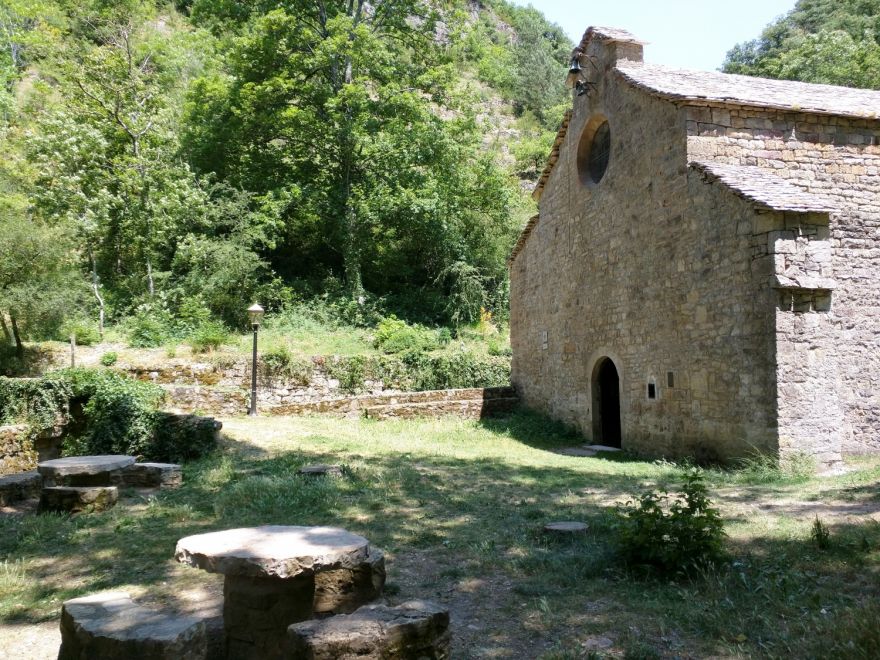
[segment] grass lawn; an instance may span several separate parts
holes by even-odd
[[[56,626],[61,600],[103,589],[125,589],[143,601],[191,611],[219,594],[222,578],[176,564],[172,557],[177,538],[202,531],[262,524],[335,525],[360,533],[387,553],[389,601],[428,598],[450,607],[453,616],[454,658],[632,658],[681,657],[878,658],[880,648],[880,459],[861,460],[839,477],[789,479],[768,470],[706,473],[713,495],[725,518],[731,559],[724,566],[691,579],[657,580],[627,573],[615,560],[611,510],[645,487],[674,486],[684,468],[669,463],[562,456],[549,450],[583,442],[541,417],[520,413],[505,419],[468,422],[453,419],[398,422],[312,418],[226,419],[224,447],[211,458],[186,466],[184,487],[147,497],[133,493],[110,512],[75,516],[1,516],[0,530],[0,657],[11,645],[3,630]],[[555,520],[581,520],[589,524],[588,535],[570,540],[549,539],[540,532],[543,523]],[[342,462],[348,468],[343,478],[299,478],[296,468],[314,462]],[[823,550],[810,539],[816,515],[831,529],[830,546]]]

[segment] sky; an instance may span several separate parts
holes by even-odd
[[[551,21],[561,26],[575,43],[579,42],[586,28],[591,25],[626,29],[643,41],[649,42],[645,47],[645,61],[680,68],[704,70],[718,70],[728,50],[737,43],[758,37],[765,26],[794,7],[795,0],[608,0],[601,2],[586,0],[511,0],[515,5],[526,6],[530,4],[543,13]]]

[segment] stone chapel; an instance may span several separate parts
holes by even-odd
[[[573,107],[566,113],[546,167],[534,192],[540,213],[529,221],[510,256],[512,379],[526,405],[579,428],[590,440],[647,455],[727,460],[761,450],[785,458],[808,453],[821,465],[835,464],[843,453],[880,451],[880,92],[709,72],[676,70],[643,62],[643,44],[624,30],[590,27],[572,56]]]

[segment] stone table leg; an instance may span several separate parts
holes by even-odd
[[[226,575],[224,585],[224,626],[228,660],[269,660],[284,657],[287,629],[289,625],[309,619],[312,615],[315,588],[314,575],[289,579],[250,577]]]

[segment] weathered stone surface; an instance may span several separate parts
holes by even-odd
[[[566,447],[554,451],[558,454],[575,457],[593,457],[598,453],[593,449],[582,447]]]
[[[39,496],[42,484],[42,477],[37,471],[29,471],[27,472],[7,475],[0,478],[0,506],[5,506],[14,502]]]
[[[342,476],[342,467],[339,465],[331,465],[319,464],[317,465],[305,466],[299,469],[299,473],[308,476]]]
[[[365,538],[342,529],[329,527],[265,526],[264,527],[232,529],[186,537],[178,541],[175,555],[178,561],[212,572],[241,576],[290,578],[325,570],[345,568],[354,569],[363,563],[369,552],[369,543]]]
[[[175,487],[181,485],[183,480],[182,469],[179,464],[161,463],[136,463],[126,468],[123,472],[123,480],[125,485],[137,487]]]
[[[68,600],[63,604],[60,624],[62,639],[58,660],[129,660],[134,658],[146,660],[202,660],[206,657],[207,643],[204,623],[198,619],[177,614],[164,614],[135,604],[126,592],[112,592]]]
[[[41,492],[38,510],[42,512],[51,511],[62,512],[103,511],[113,506],[118,500],[118,489],[114,486],[56,486],[52,487],[44,487]]]
[[[315,577],[314,612],[319,613],[349,613],[381,596],[386,577],[384,552],[372,547],[368,556],[362,564],[352,569],[346,568],[318,572]]]
[[[224,582],[224,601],[223,620],[227,657],[239,660],[266,660],[284,657],[287,627],[293,623],[306,620],[312,616],[315,591],[314,575],[307,575],[286,579],[226,575]]]
[[[594,444],[585,446],[586,449],[596,452],[609,452],[613,453],[622,451],[620,448],[603,445]]]
[[[558,521],[545,524],[544,527],[544,531],[551,534],[566,535],[583,534],[588,530],[588,526],[584,523],[575,521]]]
[[[34,469],[37,463],[38,457],[33,440],[30,436],[28,427],[24,425],[6,425],[0,427],[0,475],[13,474]]]
[[[135,458],[131,456],[119,455],[99,455],[95,456],[78,456],[55,459],[39,463],[37,469],[43,477],[45,485],[92,486],[98,486],[119,485],[123,483],[123,471],[135,463]]]
[[[291,625],[288,631],[290,644],[289,658],[303,660],[444,660],[449,657],[450,632],[448,611],[434,604],[423,601],[411,601],[396,607],[377,605],[364,606],[350,615],[338,615],[325,619],[308,621]]]

